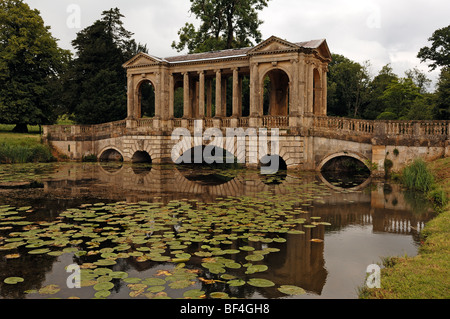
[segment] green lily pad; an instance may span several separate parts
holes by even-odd
[[[32,250],[27,253],[31,254],[44,254],[50,252],[50,249],[46,248],[42,248],[44,249],[38,249]]]
[[[9,277],[5,279],[4,278],[4,283],[9,284],[16,284],[24,281],[24,279],[20,277]]]
[[[240,279],[233,279],[235,280],[231,280],[227,282],[228,285],[236,287],[244,285],[246,282],[244,280]]]
[[[105,290],[109,290],[113,288],[114,286],[114,284],[110,282],[100,282],[102,283],[98,283],[92,288],[97,291]]]
[[[169,287],[173,289],[183,289],[188,287],[195,283],[195,282],[188,280],[176,280],[178,281],[174,281],[169,284]]]
[[[224,292],[214,292],[209,294],[210,297],[216,299],[221,299],[228,298],[228,294]]]
[[[142,284],[143,283],[150,286],[159,286],[167,284],[165,283],[167,282],[163,279],[159,278],[147,278],[143,280],[142,279]]]
[[[99,290],[101,291],[97,291],[94,296],[97,298],[106,298],[111,295],[111,292],[108,290]]]
[[[290,285],[283,285],[278,288],[278,290],[281,292],[288,295],[301,295],[306,293],[306,291],[302,288],[296,286]]]
[[[253,286],[258,287],[264,288],[267,287],[271,287],[275,285],[276,284],[271,281],[266,279],[256,278],[251,278],[247,283]]]
[[[188,298],[199,298],[205,294],[205,292],[199,289],[191,289],[193,290],[189,290],[183,293],[183,297]]]
[[[152,286],[147,289],[147,292],[155,293],[162,292],[164,289],[165,291],[165,286]]]
[[[258,272],[263,272],[267,270],[268,268],[268,266],[266,265],[252,265],[248,267],[246,272],[244,273],[248,274],[252,274]]]
[[[264,256],[261,254],[251,254],[253,255],[249,255],[245,257],[246,260],[251,261],[260,261],[264,259]]]

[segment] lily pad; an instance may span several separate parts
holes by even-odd
[[[267,287],[271,287],[275,285],[276,284],[271,281],[266,279],[258,278],[251,278],[248,282],[248,284],[252,285],[252,286],[264,288]]]
[[[281,292],[288,295],[302,295],[306,293],[306,292],[303,288],[291,285],[283,285],[278,288],[278,290]]]
[[[236,287],[244,285],[246,282],[244,280],[240,279],[233,279],[235,280],[231,280],[226,283],[230,286],[232,286]]]
[[[5,279],[4,278],[4,283],[9,284],[16,284],[24,281],[25,280],[21,277],[9,277]]]
[[[109,290],[113,288],[114,286],[114,284],[110,282],[100,282],[102,283],[98,283],[92,288],[97,291],[105,290]]]
[[[209,294],[210,297],[216,299],[221,299],[228,298],[228,294],[224,292],[214,292]]]
[[[97,298],[106,298],[111,295],[111,292],[108,290],[99,290],[101,291],[97,291],[94,296]]]
[[[191,289],[193,290],[189,290],[183,293],[183,297],[188,298],[199,298],[205,294],[205,292],[199,289]]]
[[[52,284],[41,288],[41,289],[38,290],[39,294],[55,294],[60,291],[60,289],[58,285]]]

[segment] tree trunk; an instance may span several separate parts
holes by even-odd
[[[12,131],[16,133],[28,133],[28,129],[27,124],[16,124],[16,125]]]

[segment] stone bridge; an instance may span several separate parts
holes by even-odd
[[[214,143],[249,165],[258,165],[261,158],[266,155],[280,155],[288,169],[321,170],[328,161],[338,157],[352,157],[366,164],[376,174],[384,174],[385,159],[392,161],[392,170],[399,170],[409,162],[418,157],[428,160],[450,155],[449,143],[450,121],[374,121],[327,117],[327,73],[331,55],[325,40],[316,40],[294,43],[273,36],[254,47],[161,58],[141,53],[124,64],[127,74],[128,99],[127,106],[128,117],[121,121],[96,125],[44,126],[43,137],[62,153],[75,160],[81,160],[83,156],[94,154],[101,160],[122,160],[126,162],[142,162],[165,163],[173,161],[172,151],[181,139],[172,139],[173,130],[183,128],[191,135],[183,138],[183,148],[176,157],[192,147]],[[274,153],[273,142],[255,144],[255,139],[249,136],[254,128],[258,142],[265,137],[264,129],[268,129],[268,141],[272,135],[270,129],[278,129],[278,148]],[[226,136],[228,129],[240,129],[248,136],[220,140],[217,135]],[[199,125],[202,129],[200,133],[213,132],[213,142],[197,137]],[[153,98],[146,98],[148,90],[152,92]]]

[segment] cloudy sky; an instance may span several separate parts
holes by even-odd
[[[264,39],[274,35],[292,42],[297,42],[325,38],[332,52],[341,54],[357,62],[371,61],[371,75],[376,75],[383,65],[390,63],[396,74],[403,76],[405,70],[415,67],[427,72],[429,77],[435,81],[439,71],[428,73],[428,67],[416,58],[419,48],[429,44],[427,40],[435,30],[450,25],[450,0],[269,0],[269,6],[259,14],[264,23],[261,28]],[[125,28],[133,33],[136,40],[147,45],[151,54],[162,58],[179,54],[171,48],[172,41],[178,40],[177,32],[187,21],[197,23],[189,12],[190,0],[25,0],[31,7],[39,10],[46,24],[50,26],[53,36],[60,39],[60,46],[67,49],[72,49],[71,42],[79,31],[99,19],[101,12],[117,6],[125,16],[124,20]]]

